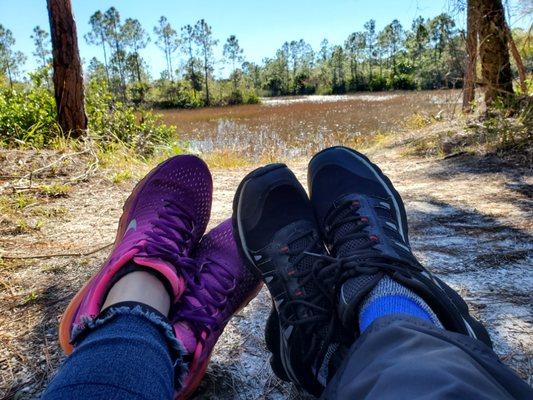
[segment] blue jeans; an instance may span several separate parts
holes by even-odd
[[[502,363],[492,350],[477,340],[441,329],[420,319],[396,315],[377,319],[354,344],[334,377],[329,383],[322,397],[325,400],[363,399],[483,399],[490,400],[513,399],[533,399],[533,390]],[[169,325],[160,318],[153,318],[153,313],[132,312],[123,307],[113,318],[104,318],[89,331],[60,369],[43,396],[44,400],[67,400],[90,399],[94,400],[163,399],[169,400],[173,398],[174,383],[180,378],[174,376],[175,369],[182,373],[186,370],[180,355],[168,334]]]
[[[65,361],[43,395],[42,400],[72,400],[76,399],[109,400],[136,399],[151,400],[168,400],[173,398],[174,382],[180,378],[174,376],[176,370],[183,372],[185,366],[168,335],[171,328],[165,317],[149,307],[129,303],[118,307],[113,307],[97,319],[98,323],[83,337],[73,352]]]

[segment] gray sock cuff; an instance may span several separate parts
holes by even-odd
[[[388,276],[384,276],[366,297],[360,309],[360,316],[363,310],[372,302],[379,298],[387,296],[401,296],[407,298],[416,304],[426,312],[430,318],[433,324],[442,329],[443,327],[437,316],[424,300],[409,289],[394,280]]]

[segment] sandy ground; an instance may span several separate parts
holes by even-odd
[[[473,313],[487,325],[495,344],[495,349],[505,362],[532,384],[533,334],[532,211],[533,177],[530,171],[515,168],[491,157],[438,159],[408,158],[400,156],[400,146],[371,152],[371,157],[391,178],[404,198],[409,217],[411,241],[416,253],[427,267],[438,274],[467,299]],[[28,399],[37,397],[62,360],[57,343],[57,321],[67,302],[87,278],[98,269],[107,255],[105,250],[87,256],[18,260],[4,259],[0,266],[0,378],[0,399]],[[42,207],[67,211],[52,218],[39,230],[21,234],[12,230],[8,221],[0,220],[0,254],[28,256],[66,252],[83,253],[110,243],[113,239],[122,204],[135,182],[129,182],[116,185],[96,174],[88,180],[77,184],[67,197],[47,200]],[[231,321],[218,343],[206,376],[196,397],[204,399],[268,399],[303,398],[289,385],[280,381],[271,373],[262,331],[271,302],[264,291]],[[240,169],[213,171],[215,188],[211,227],[229,217],[233,195],[241,179],[252,167]],[[306,164],[303,159],[287,162],[304,183]],[[18,171],[9,160],[13,155],[3,153],[0,162],[11,175]]]

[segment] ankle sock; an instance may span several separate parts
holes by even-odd
[[[378,283],[370,293],[366,297],[361,307],[359,317],[359,327],[361,334],[374,320],[388,315],[401,314],[419,318],[431,323],[438,327],[442,328],[442,325],[435,314],[424,300],[413,292],[389,277],[385,275]]]

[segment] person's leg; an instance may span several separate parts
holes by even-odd
[[[93,399],[97,400],[122,399],[146,399],[169,400],[173,398],[174,388],[173,383],[174,368],[170,350],[162,325],[156,325],[145,316],[139,315],[142,311],[138,309],[137,313],[124,311],[88,334],[66,360],[48,387],[42,398],[44,400],[64,400]],[[183,363],[179,358],[175,363]],[[155,316],[155,310],[151,310]]]
[[[533,399],[532,389],[500,361],[491,349],[478,340],[439,328],[422,319],[398,314],[393,314],[376,319],[352,346],[342,365],[328,385],[321,398],[341,400],[346,399],[414,400],[419,399],[474,399],[478,400],[491,399]]]
[[[81,398],[122,399],[138,398],[149,399],[171,399],[184,381],[187,369],[182,360],[186,353],[183,340],[176,336],[174,320],[183,294],[199,272],[199,266],[190,256],[205,230],[210,214],[212,181],[209,171],[205,163],[195,156],[178,156],[165,161],[153,170],[136,186],[124,205],[113,250],[103,266],[73,298],[62,316],[59,331],[60,345],[69,356],[44,393],[44,399],[77,399]]]
[[[80,338],[76,349],[65,362],[49,385],[43,396],[43,400],[56,399],[169,399],[173,398],[174,378],[174,364],[183,362],[173,351],[173,347],[169,342],[172,338],[172,328],[167,319],[170,306],[170,297],[162,282],[153,275],[143,271],[135,271],[124,276],[111,287],[103,306],[103,310],[93,323],[91,328]]]
[[[340,351],[330,364],[332,372],[341,366],[324,393],[324,398],[333,399],[374,398],[379,399],[471,399],[533,398],[533,392],[508,368],[501,363],[491,348],[491,341],[485,328],[470,315],[467,304],[458,294],[419,263],[410,247],[406,214],[402,199],[386,175],[364,155],[348,148],[336,147],[321,151],[309,163],[308,178],[312,201],[326,241],[338,267],[333,286],[339,288],[337,308],[341,326],[350,333],[346,338],[348,343],[355,341],[349,351]]]
[[[213,348],[231,316],[246,305],[260,289],[260,279],[246,269],[235,244],[230,221],[226,221],[203,236],[210,214],[212,183],[207,165],[195,156],[176,156],[160,164],[137,185],[126,202],[119,224],[115,246],[107,261],[71,301],[63,315],[60,325],[60,344],[69,357],[44,394],[44,400],[89,398],[104,399],[152,399],[187,398],[197,388],[205,373]]]

